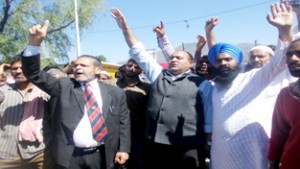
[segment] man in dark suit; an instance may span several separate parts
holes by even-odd
[[[66,78],[62,78],[58,79],[45,72],[40,70],[39,48],[46,35],[48,24],[47,20],[43,26],[36,25],[29,29],[29,37],[28,44],[24,50],[22,60],[24,73],[33,83],[56,99],[57,103],[55,107],[50,107],[54,110],[52,115],[54,135],[53,139],[52,148],[54,158],[58,166],[57,168],[80,169],[91,168],[96,169],[111,168],[116,163],[123,165],[129,158],[128,152],[130,151],[130,122],[125,93],[116,87],[97,82],[96,76],[101,72],[101,62],[92,56],[86,55],[80,56],[75,62],[73,70],[74,72],[74,79]],[[98,140],[94,135],[94,127],[91,123],[90,109],[86,107],[85,103],[87,99],[85,96],[87,88],[89,88],[97,105],[90,108],[99,108],[101,113],[97,113],[104,118],[104,126],[105,130],[100,130],[106,140]]]

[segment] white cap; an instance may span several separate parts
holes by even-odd
[[[264,45],[257,45],[259,46],[255,46],[249,50],[248,54],[250,54],[250,52],[257,49],[262,50],[268,52],[272,57],[274,55],[274,51],[269,47]]]
[[[100,71],[100,74],[106,75],[106,76],[110,77],[109,73],[106,71]]]

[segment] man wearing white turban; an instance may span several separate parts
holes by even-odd
[[[248,71],[252,70],[254,68],[260,68],[267,63],[268,63],[274,54],[274,52],[270,47],[263,45],[259,45],[251,48],[248,53],[249,59],[247,65],[245,67],[245,72]]]

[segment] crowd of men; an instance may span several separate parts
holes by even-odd
[[[153,28],[158,43],[169,66],[165,69],[150,56],[142,43],[133,33],[120,10],[116,8],[111,9],[112,15],[121,31],[128,46],[131,58],[116,73],[115,78],[111,78],[106,71],[101,70],[101,61],[90,55],[82,55],[62,69],[55,65],[49,65],[41,70],[40,52],[42,43],[46,37],[49,24],[48,20],[42,25],[35,25],[29,29],[28,43],[22,53],[12,58],[10,62],[0,64],[0,169],[109,169],[116,168],[139,169],[164,169],[168,168],[183,169],[296,169],[300,168],[300,101],[300,40],[297,36],[300,25],[292,33],[293,9],[300,21],[300,8],[293,7],[286,3],[271,4],[271,11],[267,18],[268,22],[278,30],[278,43],[276,47],[265,45],[255,46],[248,51],[249,61],[243,63],[243,53],[237,46],[227,43],[217,42],[213,29],[217,26],[219,18],[210,18],[205,24],[206,38],[199,34],[194,56],[188,52],[181,50],[175,51],[167,37],[163,21]],[[209,53],[202,55],[202,49],[207,44],[209,48]],[[13,82],[7,80],[7,71],[13,78]]]

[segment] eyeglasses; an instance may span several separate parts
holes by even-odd
[[[290,51],[286,53],[287,58],[288,57],[293,57],[291,56],[296,55],[299,59],[300,57],[300,50],[293,50],[295,51]]]

